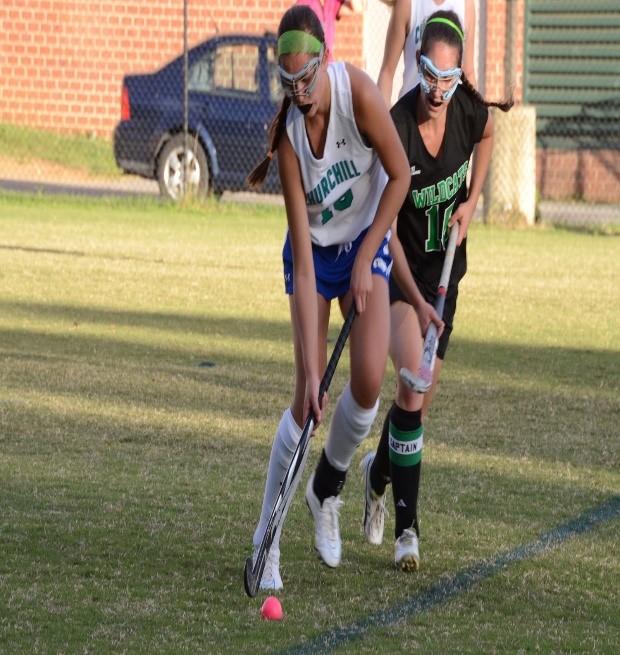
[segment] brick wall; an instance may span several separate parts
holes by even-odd
[[[541,198],[554,200],[577,199],[593,202],[620,202],[620,152],[612,150],[589,150],[575,151],[544,149],[538,148],[536,152],[536,172],[537,188]],[[481,41],[480,51],[485,58],[485,95],[490,101],[504,98],[511,94],[517,104],[524,101],[525,0],[488,0],[479,3],[479,9],[484,10],[486,4],[486,32],[480,35]]]
[[[121,80],[124,73],[151,72],[183,51],[183,0],[2,0],[0,7],[0,122],[32,126],[62,132],[90,133],[109,138],[119,117]],[[490,99],[501,99],[512,93],[517,103],[523,99],[523,67],[525,0],[478,0],[478,12],[484,12],[484,31],[478,34],[479,50],[485,61],[484,95]],[[619,201],[619,188],[616,177],[620,169],[619,152],[539,152],[537,158],[537,177],[542,197],[581,197],[591,200]],[[235,31],[257,33],[276,29],[281,15],[290,4],[288,0],[188,0],[189,27],[188,38],[191,46],[214,34]],[[364,15],[345,14],[337,24],[335,56],[363,67]]]
[[[2,0],[0,7],[0,122],[44,128],[60,132],[92,133],[109,138],[119,117],[122,74],[153,71],[183,51],[183,0],[27,0]],[[284,0],[245,0],[235,3],[230,0],[188,0],[188,40],[192,46],[218,31],[222,33],[235,31],[257,33],[276,29],[282,13],[291,3]],[[361,46],[362,16],[347,15],[338,22],[336,32],[336,56],[360,64],[362,60]]]
[[[505,69],[504,63],[506,50],[505,28],[506,22],[506,0],[487,0],[486,4],[487,8],[485,43],[484,47],[481,51],[485,59],[485,81],[484,85],[485,95],[488,99],[503,98],[505,91],[505,81],[504,77]],[[480,33],[479,37],[484,36]]]
[[[546,149],[538,149],[537,154],[537,187],[543,199],[567,199],[572,198],[592,202],[615,203],[620,202],[620,150],[589,150],[571,151]]]
[[[487,0],[485,4],[481,2],[479,10],[484,10],[486,5],[486,29],[484,34],[479,34],[479,38],[483,40],[480,50],[485,58],[485,96],[490,100],[501,100],[512,94],[516,102],[521,102],[523,98],[523,84],[525,0]]]

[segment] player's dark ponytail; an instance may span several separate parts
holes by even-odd
[[[423,31],[420,50],[423,55],[428,51],[431,44],[437,41],[444,43],[457,49],[459,53],[459,65],[461,65],[463,54],[463,29],[458,16],[455,12],[440,10],[429,16]],[[508,111],[514,104],[512,97],[502,102],[489,102],[479,93],[463,73],[461,78],[463,89],[474,101],[488,107],[497,107],[503,111]]]
[[[272,158],[277,151],[281,137],[285,130],[286,118],[291,101],[288,96],[284,96],[279,110],[272,122],[269,129],[270,147],[268,152],[263,160],[252,170],[248,176],[247,181],[251,189],[259,189],[266,177]]]
[[[513,106],[514,102],[513,98],[511,97],[504,101],[500,102],[493,102],[485,100],[483,97],[471,83],[463,72],[462,74],[461,79],[463,88],[469,96],[477,102],[487,107],[497,107],[502,111],[506,112]]]
[[[276,153],[281,139],[286,127],[286,118],[291,102],[290,98],[285,95],[279,110],[269,128],[270,145],[269,150],[264,159],[252,170],[247,179],[249,186],[254,189],[259,188],[265,180],[271,160]],[[315,12],[306,5],[294,5],[285,12],[280,22],[278,30],[278,37],[287,31],[300,30],[311,34],[324,44],[325,40],[322,26]]]

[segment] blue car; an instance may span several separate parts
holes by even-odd
[[[184,57],[180,56],[155,73],[124,76],[122,89],[121,120],[114,130],[114,152],[117,165],[124,171],[157,180],[162,194],[174,199],[181,198],[186,188],[201,196],[246,188],[246,176],[264,156],[268,148],[268,127],[280,105],[282,92],[278,74],[275,35],[267,33],[259,36],[245,35],[217,35],[188,51],[188,135],[184,135]],[[276,165],[272,165],[261,191],[279,194],[281,188]],[[188,180],[184,185],[185,170]]]

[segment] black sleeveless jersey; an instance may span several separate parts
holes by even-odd
[[[392,117],[408,157],[411,168],[411,179],[409,192],[398,216],[397,231],[414,278],[422,290],[435,294],[440,277],[447,237],[449,220],[459,204],[467,199],[466,176],[470,158],[475,144],[480,141],[488,118],[488,108],[472,99],[460,85],[457,89],[447,108],[446,127],[443,142],[437,158],[431,156],[426,149],[418,128],[415,109],[420,89],[419,84],[399,100],[391,110]],[[456,285],[466,272],[466,239],[456,251],[449,285]]]

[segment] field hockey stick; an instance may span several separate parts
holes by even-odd
[[[268,555],[276,533],[285,514],[298,481],[298,477],[302,472],[310,438],[316,422],[312,409],[305,422],[301,436],[281,485],[255,558],[249,556],[245,562],[244,575],[244,585],[247,595],[251,597],[256,596]],[[319,404],[328,389],[350,332],[356,313],[354,300],[339,334],[319,387]]]
[[[424,393],[428,391],[432,385],[433,375],[439,338],[437,326],[432,321],[427,330],[424,342],[422,360],[416,375],[406,367],[402,367],[399,372],[400,377],[413,392]],[[458,223],[454,223],[451,229],[444,259],[434,307],[440,319],[443,318],[443,314],[448,286],[459,232]]]

